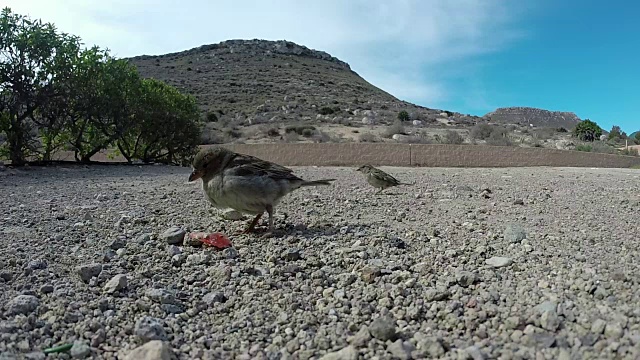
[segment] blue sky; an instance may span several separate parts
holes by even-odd
[[[230,39],[284,39],[327,52],[349,63],[353,69],[370,82],[399,98],[429,107],[482,115],[498,107],[527,106],[574,112],[580,117],[593,119],[608,131],[614,123],[629,133],[640,129],[635,107],[640,101],[640,49],[637,45],[640,34],[640,4],[629,1],[551,0],[524,1],[508,0],[265,0],[151,0],[98,2],[93,0],[4,0],[5,4],[17,12],[55,23],[60,30],[80,36],[88,46],[94,44],[111,49],[114,55],[124,57],[145,54],[163,54]]]

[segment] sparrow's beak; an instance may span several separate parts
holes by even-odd
[[[189,177],[189,182],[191,182],[201,178],[203,175],[202,171],[194,170],[193,171]]]

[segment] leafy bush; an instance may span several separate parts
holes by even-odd
[[[410,120],[410,116],[409,116],[408,112],[403,110],[404,111],[400,111],[397,116],[397,119],[401,121],[408,121]]]
[[[271,137],[275,137],[280,136],[279,130],[275,128],[269,128],[267,131],[267,135]]]
[[[580,122],[574,129],[574,135],[578,138],[583,141],[592,142],[600,138],[603,131],[601,127],[594,122],[588,119],[584,119],[586,120]]]
[[[192,96],[182,94],[176,89],[156,79],[145,79],[141,81],[143,95],[139,100],[138,106],[134,111],[135,120],[129,131],[120,136],[117,141],[117,146],[121,154],[129,161],[136,158],[146,162],[179,163],[186,166],[188,161],[197,152],[201,131],[199,119],[199,110],[195,100]]]

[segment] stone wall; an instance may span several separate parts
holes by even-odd
[[[237,152],[252,155],[287,166],[355,166],[360,164],[369,163],[375,166],[414,166],[437,167],[522,167],[537,166],[572,167],[628,168],[632,166],[640,166],[640,157],[539,148],[529,148],[470,145],[397,144],[355,143],[294,143],[290,144],[228,144],[223,146]]]

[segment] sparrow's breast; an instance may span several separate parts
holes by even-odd
[[[214,207],[222,209],[227,208],[224,203],[223,199],[221,196],[221,190],[222,182],[220,177],[215,177],[209,180],[203,180],[202,182],[204,191],[208,200]]]

